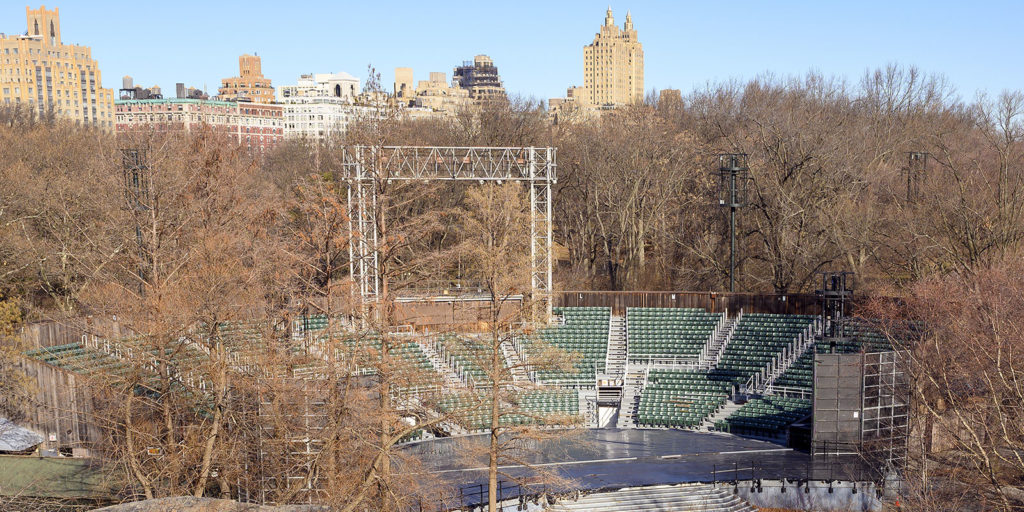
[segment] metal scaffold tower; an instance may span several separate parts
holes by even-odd
[[[552,313],[552,187],[556,182],[556,147],[471,147],[355,146],[345,150],[343,162],[345,176],[349,183],[348,199],[350,230],[350,271],[357,292],[364,305],[378,302],[380,293],[379,256],[380,242],[375,213],[378,208],[378,186],[391,180],[435,181],[524,182],[529,188],[530,211],[531,287],[534,301],[540,302],[541,321],[548,322]]]
[[[853,272],[845,271],[828,271],[822,273],[822,287],[817,292],[821,302],[821,323],[822,327],[821,338],[828,348],[828,353],[836,353],[838,347],[844,346],[850,341],[851,333],[848,326],[849,320],[847,309],[852,305],[853,291]]]

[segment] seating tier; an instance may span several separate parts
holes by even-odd
[[[627,325],[629,345],[629,356],[631,361],[640,361],[662,357],[697,357],[723,317],[721,313],[709,313],[699,308],[627,308]]]
[[[713,373],[718,378],[742,384],[752,375],[762,370],[809,326],[816,317],[811,315],[745,314],[740,319],[728,344]]]
[[[707,373],[691,371],[665,370],[652,370],[642,391],[636,419],[637,424],[642,426],[688,428],[695,427],[724,404],[731,388],[731,383],[715,379]]]
[[[811,414],[812,405],[810,400],[777,396],[769,396],[761,398],[756,398],[749,401],[725,419],[716,423],[716,429],[727,432],[770,437],[777,437],[789,425]]]
[[[604,371],[607,352],[609,325],[611,313],[610,308],[592,307],[554,308],[554,314],[564,317],[564,324],[541,329],[538,336],[541,340],[567,352],[578,354],[579,358],[571,371],[563,371],[543,369],[537,372],[538,379],[546,384],[577,386],[595,386],[595,374]]]
[[[500,424],[506,426],[537,424],[544,424],[548,417],[551,423],[564,424],[565,420],[579,415],[579,397],[576,391],[552,389],[543,389],[518,392],[510,403],[500,403]],[[445,395],[437,405],[442,413],[453,413],[458,423],[468,430],[487,430],[490,424],[490,397],[483,393],[460,393]]]

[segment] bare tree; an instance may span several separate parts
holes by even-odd
[[[463,241],[453,249],[462,259],[464,276],[481,284],[488,299],[485,333],[481,336],[467,335],[453,337],[449,346],[463,357],[468,364],[481,371],[480,381],[473,383],[486,419],[489,510],[497,510],[499,467],[503,463],[529,464],[524,454],[544,441],[564,436],[564,431],[552,427],[572,427],[578,420],[571,415],[532,410],[524,403],[534,387],[528,376],[529,371],[569,367],[571,360],[569,356],[539,342],[534,344],[535,357],[528,357],[515,349],[517,332],[522,336],[523,328],[532,317],[533,301],[542,299],[531,296],[530,213],[521,185],[517,183],[479,185],[469,190],[462,208],[455,211],[453,221],[458,225]],[[511,474],[504,474],[512,481],[517,480]],[[477,454],[469,450],[470,458]]]
[[[1020,260],[1014,256],[983,269],[927,278],[915,284],[904,302],[878,301],[869,311],[885,319],[894,339],[909,353],[915,426],[911,439],[906,479],[909,484],[908,505],[914,510],[959,510],[970,507],[991,510],[1018,510],[1024,503],[1020,480],[1024,472],[1021,442],[1024,437],[1018,404],[1023,398],[1020,390],[1022,331],[1024,284]],[[922,334],[908,342],[903,330],[909,324]]]

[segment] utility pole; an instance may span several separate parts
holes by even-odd
[[[719,154],[720,165],[718,173],[719,181],[719,207],[729,207],[730,227],[730,255],[729,292],[735,292],[736,251],[736,210],[745,206],[747,185],[750,180],[749,170],[746,164],[746,153]]]

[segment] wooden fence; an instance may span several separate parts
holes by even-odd
[[[748,313],[811,314],[821,314],[820,299],[814,294],[790,294],[786,295],[716,292],[658,291],[563,291],[555,294],[555,305],[566,307],[611,307],[614,314],[624,314],[627,307],[701,308],[711,312],[737,312],[741,310]]]
[[[100,439],[100,432],[93,420],[93,394],[84,377],[32,359],[23,358],[21,364],[26,374],[35,381],[36,405],[30,409],[27,426],[45,436],[44,448],[66,451],[89,447]],[[82,330],[57,322],[43,322],[28,325],[23,329],[22,337],[24,349],[31,349],[80,342],[83,334]]]

